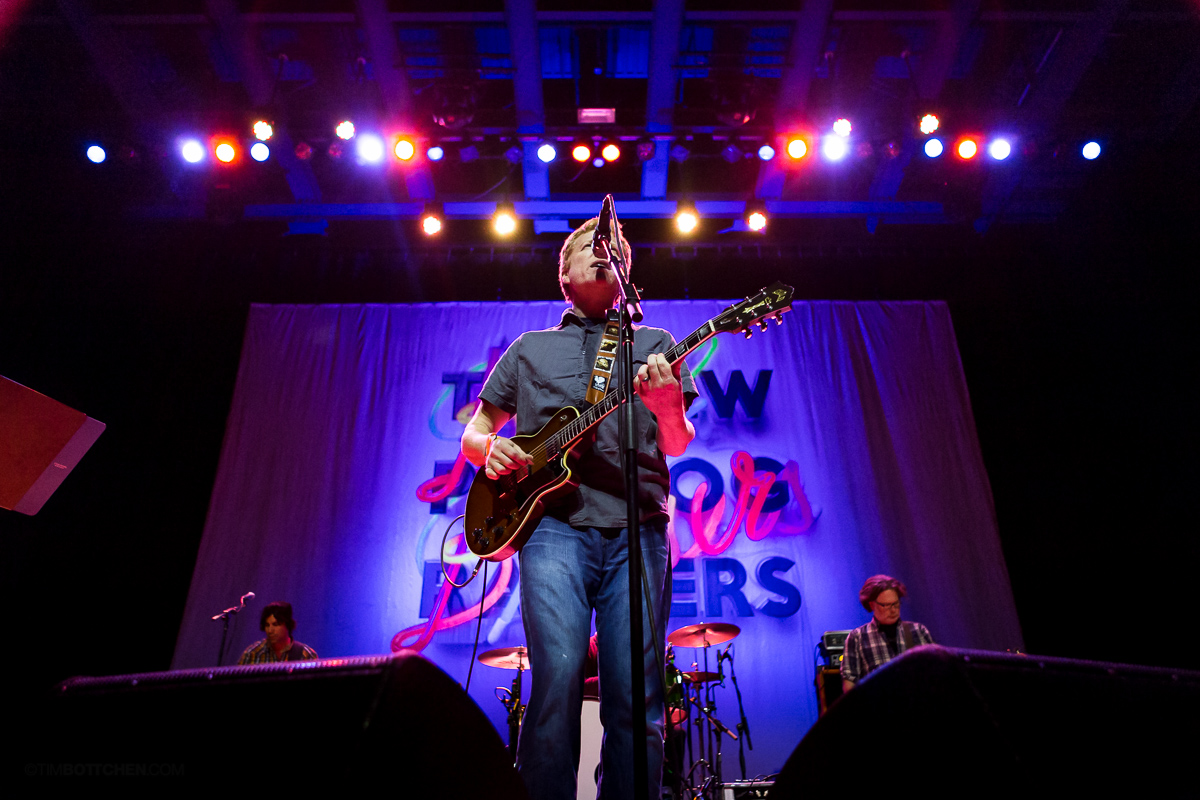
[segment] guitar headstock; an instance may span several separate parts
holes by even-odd
[[[777,282],[763,289],[755,296],[730,306],[711,321],[716,332],[744,332],[750,338],[752,325],[758,324],[761,330],[767,330],[767,318],[774,318],[777,323],[782,323],[782,314],[790,310],[794,292],[793,287]]]

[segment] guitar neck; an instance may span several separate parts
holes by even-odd
[[[616,408],[624,399],[624,385],[619,385],[607,393],[603,399],[555,434],[551,440],[561,452],[571,445]],[[709,320],[684,339],[676,344],[663,354],[672,367],[706,341],[717,333],[713,320]]]

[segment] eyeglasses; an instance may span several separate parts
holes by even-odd
[[[878,608],[882,610],[898,610],[900,606],[900,601],[898,600],[892,603],[884,603],[877,601],[873,601]]]

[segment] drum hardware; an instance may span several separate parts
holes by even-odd
[[[515,765],[518,738],[526,707],[522,702],[522,679],[524,671],[529,669],[528,653],[524,645],[491,650],[479,655],[477,660],[484,665],[505,669],[516,669],[516,674],[510,688],[496,687],[495,695],[508,712],[509,743],[508,748],[511,761]]]

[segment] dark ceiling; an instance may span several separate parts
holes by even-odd
[[[416,218],[427,202],[441,203],[450,218],[488,217],[498,202],[512,202],[536,232],[563,231],[569,220],[585,218],[604,192],[616,195],[623,218],[668,218],[680,200],[695,201],[707,221],[702,234],[735,233],[747,202],[764,201],[775,218],[849,218],[864,224],[970,223],[980,232],[999,222],[1054,221],[1087,190],[1096,164],[1080,157],[1079,146],[1093,138],[1104,145],[1102,159],[1121,159],[1171,140],[1200,97],[1200,13],[1186,0],[1056,0],[1041,2],[805,0],[801,2],[616,2],[591,11],[566,2],[388,2],[384,0],[301,2],[45,0],[11,3],[0,15],[0,112],[12,128],[81,163],[86,145],[99,142],[111,155],[90,178],[131,216],[193,218],[215,214],[290,221],[297,230],[321,230],[328,219]],[[337,122],[347,117],[362,131],[415,136],[422,145],[414,162],[371,167],[328,155]],[[185,164],[178,155],[182,137],[230,136],[248,147],[252,122],[260,116],[275,122],[272,159],[260,165],[242,156],[231,166]],[[924,157],[916,120],[933,110],[948,144],[963,134],[1011,136],[1015,153],[1005,162]],[[853,121],[850,156],[836,164],[811,154],[799,163],[758,160],[758,146],[801,131],[815,144],[842,115]],[[622,159],[600,169],[567,158],[568,143],[580,139],[624,140]],[[615,108],[615,124],[580,125],[578,108]],[[547,167],[532,155],[543,140],[559,143],[559,158]],[[657,153],[643,164],[632,152],[638,139],[654,141]],[[447,158],[430,163],[423,146],[443,143]],[[308,161],[292,154],[300,142],[313,149]]]

